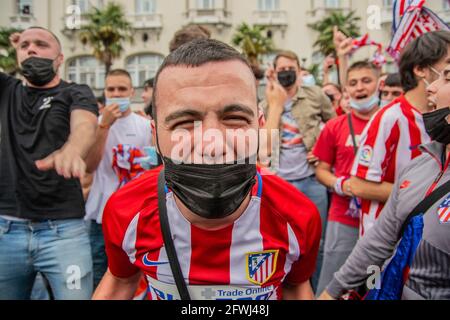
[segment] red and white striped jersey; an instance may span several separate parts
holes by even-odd
[[[300,284],[310,279],[315,269],[321,231],[321,223],[318,211],[314,204],[292,186],[274,175],[262,175],[258,174],[251,201],[245,212],[231,225],[220,230],[210,231],[199,228],[187,221],[178,209],[172,192],[167,193],[166,197],[168,214],[172,234],[183,274],[192,298],[196,300],[228,300],[232,299],[249,300],[282,299],[282,283]],[[135,181],[131,182],[111,197],[105,209],[103,221],[103,226],[109,269],[114,276],[124,278],[132,276],[140,270],[144,273],[149,284],[149,292],[153,300],[173,300],[179,298],[163,242],[160,226],[158,208],[157,182],[160,168],[146,173]]]
[[[403,95],[386,107],[380,110],[371,120],[361,136],[361,141],[359,150],[352,169],[351,175],[372,182],[385,182],[394,183],[400,172],[410,161],[421,154],[419,145],[430,142],[430,138],[426,132],[423,120],[422,114],[417,110],[406,100]],[[361,204],[360,227],[360,236],[363,236],[374,224],[384,206],[384,203],[362,199]]]

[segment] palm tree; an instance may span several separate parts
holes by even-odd
[[[317,22],[312,24],[308,24],[308,27],[319,33],[319,36],[317,40],[314,44],[314,47],[319,47],[319,51],[325,56],[332,54],[335,52],[333,41],[333,27],[338,26],[339,30],[343,32],[346,35],[352,37],[359,37],[359,28],[357,22],[361,20],[361,18],[355,16],[355,11],[352,11],[347,14],[346,15],[339,11],[332,11],[328,16]]]
[[[131,25],[126,19],[125,14],[121,6],[110,2],[103,10],[97,8],[93,8],[93,11],[87,14],[87,18],[89,23],[81,28],[80,39],[83,44],[88,44],[93,47],[94,51],[93,52],[94,56],[105,65],[105,74],[107,74],[110,70],[114,60],[120,57],[124,49],[123,44],[126,40],[133,44],[133,34]]]
[[[258,66],[260,61],[258,59],[261,54],[272,52],[274,49],[273,43],[271,39],[263,34],[265,27],[261,26],[256,26],[250,27],[247,23],[243,23],[237,27],[237,30],[232,39],[233,45],[240,47],[243,53],[248,59],[251,64]]]
[[[9,38],[11,34],[22,31],[17,29],[12,28],[8,28],[2,27],[0,30],[0,69],[9,74],[14,76],[18,72],[18,68],[16,55],[16,51],[10,44]]]

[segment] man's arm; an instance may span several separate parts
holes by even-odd
[[[98,167],[103,157],[110,127],[114,124],[116,120],[122,116],[122,114],[118,105],[115,104],[110,106],[105,107],[101,119],[100,124],[96,132],[95,142],[90,151],[86,159],[87,173],[94,173]]]
[[[349,55],[352,49],[353,45],[353,39],[345,35],[339,30],[336,25],[333,30],[334,34],[333,40],[335,47],[337,56],[339,60],[339,80],[341,86],[345,87],[347,83],[347,73],[349,62]]]
[[[354,176],[349,180],[344,183],[344,192],[366,200],[373,200],[385,203],[388,199],[391,194],[393,189],[393,183],[383,182],[380,183],[368,181]]]
[[[313,300],[315,299],[313,291],[309,280],[297,285],[291,285],[287,283],[283,284],[283,300]]]
[[[132,300],[137,289],[141,275],[141,272],[140,272],[128,278],[119,278],[114,276],[108,269],[96,290],[93,296],[93,300]]]
[[[46,171],[54,169],[59,175],[63,176],[67,179],[74,178],[79,178],[83,177],[86,171],[86,165],[84,160],[86,159],[88,153],[94,142],[97,125],[97,116],[91,112],[82,109],[78,109],[73,111],[72,110],[70,124],[71,132],[67,143],[60,149],[54,152],[44,159],[36,161],[36,165],[39,170]]]
[[[322,161],[320,161],[316,168],[316,176],[318,181],[325,186],[333,190],[335,190],[335,186],[338,180],[338,177],[334,175],[332,168],[332,166],[326,162]],[[342,190],[346,196],[347,196],[351,197],[352,195],[349,191],[345,190]],[[345,187],[345,183],[344,181],[344,185]]]
[[[394,187],[392,195],[388,201],[380,214],[380,218],[376,221],[374,226],[367,232],[363,238],[358,241],[352,252],[344,264],[334,276],[324,293],[318,298],[324,300],[337,299],[348,291],[358,288],[365,284],[366,280],[371,274],[368,269],[371,266],[377,266],[381,268],[387,259],[392,256],[400,236],[399,235],[401,228],[409,213],[398,207],[398,197],[401,177]]]
[[[267,150],[268,154],[271,154],[272,148],[272,130],[279,130],[281,119],[282,114],[284,109],[284,105],[288,98],[287,94],[285,90],[280,84],[275,81],[269,80],[266,89],[266,97],[268,106],[267,117],[265,125],[262,129],[266,129],[267,141],[266,140]]]

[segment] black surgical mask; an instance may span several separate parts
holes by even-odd
[[[33,85],[39,87],[44,86],[50,82],[55,78],[56,74],[53,64],[54,60],[44,58],[36,57],[31,57],[22,62],[21,67],[21,72],[24,77]]]
[[[188,164],[175,164],[170,158],[164,158],[165,178],[168,187],[187,208],[199,216],[208,219],[221,219],[229,216],[235,212],[242,204],[251,191],[255,183],[256,169],[256,165],[252,165],[247,158],[244,164],[222,164],[218,165]]]
[[[295,84],[297,80],[297,74],[295,70],[287,70],[289,71],[284,71],[278,72],[278,80],[281,85],[285,88],[289,88]]]
[[[450,125],[447,121],[447,118],[450,114],[450,108],[442,108],[432,112],[423,114],[423,117],[426,130],[432,140],[439,142],[445,145],[450,144]]]

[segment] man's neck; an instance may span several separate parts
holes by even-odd
[[[411,105],[422,113],[425,113],[431,111],[433,110],[428,105],[429,101],[427,99],[424,88],[422,88],[422,84],[416,87],[416,88],[405,93],[405,98]]]
[[[250,193],[248,196],[237,210],[231,215],[225,218],[221,219],[209,219],[203,218],[194,213],[190,210],[175,196],[175,202],[183,216],[193,225],[201,229],[209,231],[213,231],[222,229],[232,224],[241,217],[246,210],[250,203],[252,196]]]
[[[43,86],[36,86],[32,84],[27,80],[25,78],[25,82],[27,86],[27,87],[41,89],[50,89],[55,87],[59,85],[61,81],[61,79],[59,75],[56,75],[52,81],[51,81],[47,84]]]
[[[373,107],[370,112],[365,114],[360,112],[356,110],[352,110],[353,114],[357,117],[363,120],[370,120],[375,113],[381,108],[378,107]]]
[[[296,96],[299,89],[300,88],[296,85],[295,85],[291,88],[287,89],[287,93],[290,100],[291,100]]]

